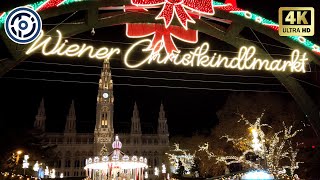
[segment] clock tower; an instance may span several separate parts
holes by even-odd
[[[94,149],[95,155],[100,155],[100,150],[101,152],[102,147],[111,147],[111,143],[114,135],[113,121],[114,103],[113,88],[113,84],[111,76],[110,64],[108,60],[103,63],[103,68],[101,73],[101,77],[99,81],[99,88],[97,97],[96,118],[96,123],[94,133]]]

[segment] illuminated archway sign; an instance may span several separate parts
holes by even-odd
[[[207,68],[220,68],[244,70],[255,70],[276,71],[283,72],[287,71],[292,73],[297,72],[306,73],[305,67],[308,60],[305,53],[301,54],[299,50],[293,50],[291,54],[290,59],[286,60],[279,59],[275,60],[261,59],[256,56],[256,49],[252,46],[248,47],[244,46],[240,48],[237,55],[233,57],[228,57],[218,53],[208,54],[210,48],[209,43],[206,42],[195,48],[187,53],[182,54],[182,52],[161,54],[160,51],[164,49],[164,45],[160,41],[155,46],[160,48],[156,50],[148,48],[144,48],[144,46],[149,47],[151,46],[153,41],[149,39],[143,39],[131,45],[126,52],[123,60],[126,66],[130,68],[137,68],[146,64],[156,63],[159,64],[172,64],[178,66],[200,67]],[[67,40],[63,42],[63,37],[61,32],[57,30],[58,37],[55,43],[53,42],[51,37],[44,38],[43,32],[39,37],[29,48],[26,52],[27,55],[41,49],[43,56],[53,55],[75,57],[79,57],[86,56],[93,59],[102,60],[108,60],[122,51],[118,48],[99,47],[98,49],[84,43],[82,45],[74,44],[68,44]],[[145,57],[137,63],[132,64],[130,59],[132,54],[138,51],[143,53]],[[49,47],[49,44],[54,44],[54,47]]]

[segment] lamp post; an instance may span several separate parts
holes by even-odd
[[[18,164],[20,157],[20,155],[24,152],[21,150],[19,150],[15,153],[17,154],[16,159],[16,166]]]
[[[23,166],[22,168],[24,169],[24,176],[25,174],[25,169],[29,168],[29,162],[28,164],[29,155],[24,155]]]

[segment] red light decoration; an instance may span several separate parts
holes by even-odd
[[[280,30],[279,29],[279,26],[277,25],[268,25],[266,24],[264,25],[276,31]]]
[[[65,0],[47,0],[46,2],[39,7],[37,11],[40,11],[48,9],[54,7],[58,7],[60,3],[61,3]]]
[[[315,147],[316,146],[312,145],[312,149],[315,149]]]
[[[319,55],[320,55],[320,51],[313,50],[313,52],[314,52]]]
[[[226,4],[230,4],[234,7],[237,7],[237,1],[235,0],[226,0],[225,3]]]
[[[137,23],[133,24],[126,24],[126,33],[128,37],[133,38],[139,38],[146,37],[154,34],[151,45],[146,49],[151,49],[156,52],[160,50],[163,45],[165,49],[168,54],[172,54],[174,52],[179,52],[178,48],[176,46],[173,41],[172,36],[182,41],[190,43],[196,43],[198,40],[198,31],[189,29],[190,30],[186,30],[181,27],[177,26],[169,26],[167,29],[164,25],[160,24],[149,24]]]
[[[189,13],[185,10],[187,9],[200,14],[210,15],[214,15],[214,11],[213,7],[212,0],[131,0],[131,4],[138,6],[145,7],[157,5],[163,5],[163,7],[161,11],[155,19],[163,19],[165,24],[165,27],[168,28],[173,18],[174,14],[176,14],[177,18],[181,24],[186,30],[188,29],[187,24],[187,22],[195,23],[195,22],[191,17]]]

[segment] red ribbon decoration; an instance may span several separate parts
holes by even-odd
[[[225,3],[226,4],[230,4],[234,7],[237,7],[237,1],[235,0],[226,0]]]
[[[167,28],[165,28],[165,26],[161,24],[151,24],[136,23],[132,24],[126,24],[126,31],[128,37],[133,38],[139,38],[149,36],[153,34],[154,36],[150,45],[147,49],[150,49],[156,52],[160,50],[163,45],[167,53],[168,54],[173,54],[171,53],[176,52],[178,53],[179,51],[173,41],[172,36],[183,41],[191,43],[196,43],[198,40],[198,31],[189,29],[190,30],[186,30],[178,26],[171,26]]]
[[[166,28],[170,25],[174,15],[175,13],[179,21],[186,30],[187,28],[187,23],[188,21],[194,23],[196,22],[191,18],[189,14],[186,10],[186,8],[194,12],[196,12],[200,14],[213,15],[214,15],[214,11],[213,7],[212,0],[131,0],[131,4],[138,6],[142,6],[146,7],[152,5],[152,6],[156,5],[160,5],[164,4],[162,9],[158,16],[157,15],[156,19],[164,19],[165,26]]]

